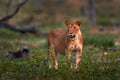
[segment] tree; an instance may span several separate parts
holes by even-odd
[[[15,11],[11,14],[7,14],[6,16],[1,19],[0,20],[0,28],[5,28],[16,32],[25,33],[30,33],[35,34],[41,36],[47,36],[47,32],[42,31],[34,27],[32,28],[23,28],[9,24],[10,23],[6,23],[6,21],[7,21],[16,15],[19,11],[22,6],[28,2],[28,0],[23,0],[25,1],[19,0],[21,1],[18,1],[17,7]],[[9,11],[9,10],[8,9],[8,11]]]
[[[92,27],[96,27],[96,14],[95,9],[94,0],[88,0],[89,6],[90,11],[89,9],[90,15],[89,14],[90,17],[90,23]]]
[[[12,3],[13,0],[9,0],[8,5],[7,3],[7,7],[6,16],[8,16]]]

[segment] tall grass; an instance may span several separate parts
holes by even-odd
[[[3,80],[9,79],[16,80],[26,79],[25,80],[31,79],[35,80],[37,78],[44,80],[119,80],[120,78],[120,63],[115,60],[120,57],[120,54],[117,52],[111,52],[107,54],[109,55],[104,55],[104,53],[102,53],[102,50],[95,50],[90,48],[83,52],[82,60],[80,66],[81,67],[77,70],[69,68],[67,64],[66,65],[66,60],[64,56],[63,55],[59,56],[59,66],[58,70],[48,68],[48,64],[45,51],[41,50],[37,53],[31,55],[29,59],[12,59],[2,58],[1,56],[0,65],[0,78]]]
[[[116,60],[120,58],[119,50],[113,51],[108,51],[108,53],[106,54],[104,54],[104,48],[113,47],[115,48],[113,40],[118,36],[106,34],[99,35],[93,34],[84,34],[84,47],[83,51],[82,60],[79,66],[81,67],[77,70],[69,68],[67,64],[66,59],[64,55],[59,55],[58,58],[59,67],[57,70],[48,68],[47,51],[47,43],[46,39],[42,38],[38,38],[37,36],[33,35],[23,35],[18,33],[10,32],[5,30],[1,30],[0,33],[0,35],[2,35],[0,39],[0,79],[3,80],[47,80],[119,80],[120,78],[120,65],[119,61]],[[30,57],[27,59],[21,59],[23,58],[16,59],[6,58],[2,57],[2,53],[10,50],[11,51],[16,51],[23,45],[28,45],[30,49]],[[27,43],[22,43],[21,41],[25,42]],[[34,44],[37,42],[38,45]],[[73,64],[75,62],[73,61],[72,61]],[[73,55],[74,56],[74,52]],[[74,57],[73,58],[74,61]]]

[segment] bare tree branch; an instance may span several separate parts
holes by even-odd
[[[19,1],[18,2],[17,8],[16,9],[13,14],[9,14],[4,17],[0,20],[0,28],[3,28],[8,29],[12,31],[23,33],[30,33],[41,36],[45,36],[46,37],[47,36],[47,32],[42,31],[34,27],[35,28],[24,28],[12,25],[9,24],[3,21],[6,21],[15,16],[18,12],[21,7],[26,3],[27,3],[28,0],[24,0],[23,2]]]
[[[0,28],[3,28],[8,29],[12,31],[23,33],[30,33],[40,36],[46,37],[47,36],[47,32],[42,31],[34,27],[32,28],[23,28],[12,25],[11,25],[7,23],[3,22],[1,23],[0,24]]]
[[[16,9],[13,14],[10,14],[4,17],[0,20],[0,22],[6,21],[11,18],[15,16],[19,11],[20,8],[26,3],[27,3],[28,0],[24,0],[23,2],[19,3],[18,4]]]

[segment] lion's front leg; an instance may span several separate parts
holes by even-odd
[[[75,69],[78,69],[80,61],[81,61],[82,53],[82,49],[78,49],[76,55],[76,62]]]
[[[71,52],[67,52],[66,54],[66,58],[68,66],[71,68],[73,68],[72,64],[71,63]]]
[[[73,67],[71,63],[71,51],[66,50],[66,57],[67,63],[70,68],[74,68]]]

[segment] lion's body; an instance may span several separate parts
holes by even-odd
[[[54,50],[58,53],[64,53],[65,52],[66,44],[65,46],[65,41],[62,40],[65,40],[66,36],[66,32],[64,30],[56,29],[54,30],[51,32],[50,32],[48,36],[49,36],[48,39],[48,45],[50,45],[53,49],[54,47]]]
[[[50,49],[53,49],[52,55],[54,56],[50,56],[53,58],[53,62],[52,63],[55,69],[56,68],[57,70],[58,66],[57,59],[57,54],[63,54],[63,53],[67,54],[67,58],[69,61],[70,57],[70,54],[68,54],[75,50],[77,52],[76,55],[76,68],[78,68],[78,64],[80,61],[82,53],[82,42],[83,44],[82,38],[82,34],[79,28],[78,28],[79,26],[74,23],[75,24],[74,26],[78,29],[76,30],[72,28],[73,27],[69,28],[69,32],[70,31],[70,29],[73,34],[70,33],[70,37],[67,30],[57,29],[55,29],[48,34],[48,44]],[[70,64],[69,62],[68,64]]]

